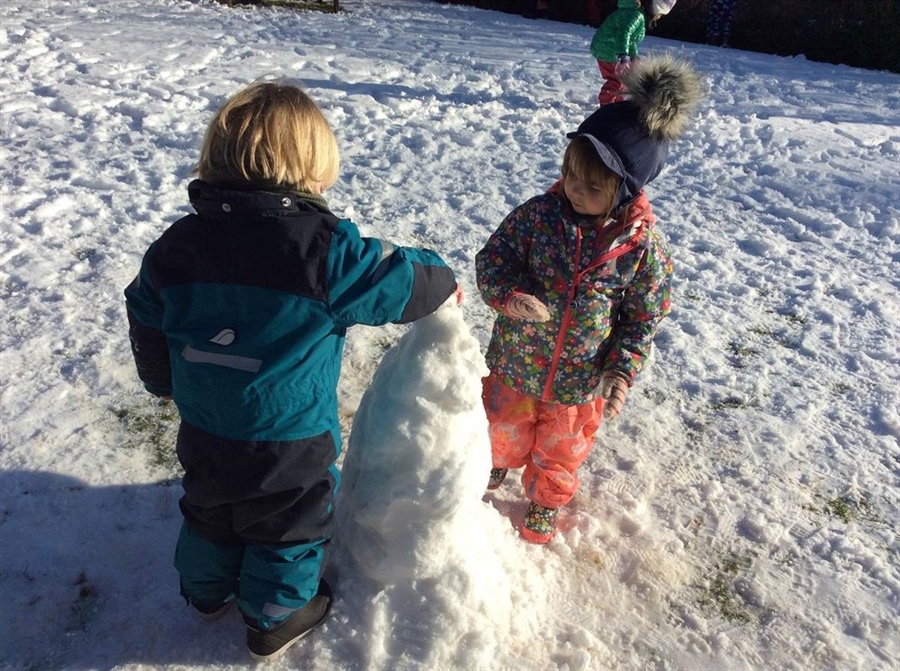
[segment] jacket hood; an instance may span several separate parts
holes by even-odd
[[[244,188],[236,188],[214,185],[195,178],[188,186],[189,199],[196,212],[200,215],[210,219],[231,219],[238,216],[249,217],[278,217],[293,216],[303,212],[313,211],[329,213],[326,201],[322,197],[311,194],[262,190],[249,184]]]
[[[618,9],[628,8],[632,8],[636,9],[640,7],[640,0],[618,0],[617,5]]]
[[[655,56],[641,59],[621,78],[631,98],[626,101],[603,106],[584,120],[574,132],[567,134],[569,139],[585,135],[594,146],[603,162],[623,179],[613,207],[616,210],[636,197],[647,184],[657,177],[664,165],[670,143],[684,132],[691,120],[691,114],[703,96],[701,78],[689,63],[667,56]]]
[[[651,0],[650,7],[650,14],[657,17],[667,15],[674,7],[676,3],[676,0]]]

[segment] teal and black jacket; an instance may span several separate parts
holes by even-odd
[[[140,378],[151,393],[173,397],[182,418],[176,449],[185,471],[182,509],[189,523],[210,540],[273,543],[301,542],[330,536],[331,506],[339,478],[334,465],[340,450],[337,392],[346,329],[356,324],[375,325],[410,322],[432,313],[456,290],[456,277],[436,253],[362,237],[353,222],[336,217],[321,203],[295,194],[221,189],[196,179],[189,186],[190,200],[196,212],[175,222],[146,252],[139,275],[125,290],[132,349]]]

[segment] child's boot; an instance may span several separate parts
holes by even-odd
[[[226,614],[231,608],[234,602],[234,597],[232,597],[221,603],[208,605],[191,602],[191,605],[202,619],[212,621],[220,618]]]
[[[545,507],[531,501],[526,513],[520,531],[521,536],[526,540],[533,543],[542,544],[548,543],[557,533],[558,509]]]
[[[508,472],[509,468],[491,468],[489,480],[487,487],[488,490],[494,490],[500,487],[504,480]]]
[[[296,611],[282,623],[269,631],[257,627],[255,622],[247,621],[247,645],[251,656],[258,660],[271,660],[281,656],[289,648],[301,639],[324,620],[330,610],[332,599],[332,593],[328,584],[322,579],[317,593],[304,607]]]

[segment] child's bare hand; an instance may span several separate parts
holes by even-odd
[[[513,292],[506,301],[503,312],[507,316],[516,319],[534,322],[544,322],[550,320],[550,314],[546,306],[538,299],[531,295],[518,292]]]
[[[605,373],[601,381],[600,390],[600,395],[606,402],[604,409],[604,418],[608,420],[614,420],[620,415],[629,389],[629,383],[623,376],[617,373]]]

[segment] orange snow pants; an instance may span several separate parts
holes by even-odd
[[[519,393],[490,375],[483,379],[483,401],[489,425],[493,468],[525,468],[521,479],[528,499],[548,508],[557,508],[569,502],[576,492],[580,482],[575,472],[588,456],[601,421],[605,401],[600,397],[594,402],[577,405],[565,405],[542,402],[536,398]]]

